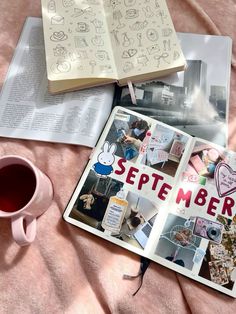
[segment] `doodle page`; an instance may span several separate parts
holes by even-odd
[[[102,0],[85,0],[81,1],[75,0],[64,0],[60,1],[48,0],[42,0],[43,20],[47,62],[48,77],[50,81],[65,79],[74,79],[90,77],[91,78],[105,77],[116,78],[117,76],[113,58],[112,49],[106,22],[104,9]]]
[[[126,85],[128,80],[137,81],[150,79],[183,70],[185,65],[185,61],[165,0],[156,0],[142,2],[142,0],[66,0],[42,0],[42,10],[46,56],[47,69],[49,84],[49,90],[53,92],[89,87],[96,85],[106,84],[110,82],[116,82],[120,85]]]
[[[150,1],[134,0],[111,0],[106,2],[105,8],[107,12],[107,21],[117,68],[119,81],[122,86],[122,81],[128,77],[139,76],[145,74],[149,77],[156,72],[166,71],[167,69],[179,67],[183,65],[183,55],[179,45],[175,30],[165,1],[161,0]]]

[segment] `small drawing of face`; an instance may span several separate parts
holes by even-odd
[[[118,0],[111,0],[111,5],[113,8],[113,9],[121,2]]]
[[[113,159],[112,155],[109,159],[106,155],[106,157],[100,156],[99,160],[101,164],[107,165],[111,165],[113,163]]]

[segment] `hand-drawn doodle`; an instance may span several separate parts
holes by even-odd
[[[146,55],[141,55],[137,57],[137,62],[143,66],[146,66],[149,60]]]
[[[68,37],[64,32],[65,31],[59,31],[55,32],[52,32],[54,33],[50,36],[50,40],[56,42],[63,41],[69,38]]]
[[[155,7],[159,9],[160,7],[159,0],[155,0]]]
[[[103,46],[104,45],[104,41],[101,36],[97,35],[95,35],[91,40],[92,44],[95,46]]]
[[[74,14],[70,17],[74,17],[75,18],[80,16],[84,14],[87,14],[91,16],[95,16],[95,12],[94,14],[92,7],[88,7],[84,9],[76,8],[74,8]]]
[[[170,51],[171,49],[171,44],[170,39],[166,40],[165,38],[163,41],[164,49],[164,51]]]
[[[127,11],[126,9],[126,13],[125,17],[126,19],[130,19],[137,18],[139,15],[139,11],[136,9],[128,9]]]
[[[84,4],[95,5],[99,5],[99,3],[100,5],[99,0],[85,0],[81,2]]]
[[[136,2],[136,0],[124,0],[124,5],[127,7],[134,6]]]
[[[71,70],[71,64],[67,61],[66,61],[63,59],[58,59],[56,63],[52,64],[51,69],[54,74],[56,74],[68,72]]]
[[[79,36],[75,36],[74,39],[75,47],[78,48],[83,48],[88,46],[88,44],[85,37]]]
[[[53,52],[54,56],[63,57],[65,57],[67,53],[67,49],[63,46],[60,45],[60,44],[56,44],[58,45],[54,48],[53,47]]]
[[[118,23],[116,27],[119,29],[123,28],[124,26],[125,28],[125,24],[121,22],[121,20],[123,16],[120,10],[115,10],[113,13],[113,19],[117,21]]]
[[[100,68],[100,71],[104,72],[109,73],[113,72],[111,65],[102,65],[98,68]]]
[[[73,0],[62,0],[62,3],[64,7],[69,7],[74,5],[75,3],[75,1]]]
[[[146,33],[147,38],[151,41],[157,41],[158,39],[158,32],[153,28],[151,28],[147,30]]]
[[[126,62],[123,67],[123,70],[125,73],[129,72],[134,69],[134,66],[132,62]]]
[[[95,67],[97,63],[96,62],[95,60],[91,60],[90,59],[89,64],[91,67],[91,74],[95,73],[94,72]]]
[[[70,58],[70,60],[73,61],[88,59],[88,56],[87,51],[83,50],[79,50],[81,51],[77,51],[70,53],[69,52]]]
[[[100,34],[105,33],[105,30],[103,26],[103,22],[102,21],[97,19],[96,17],[93,21],[90,22],[94,25],[96,33]]]
[[[156,53],[160,51],[160,48],[158,44],[154,44],[154,45],[147,47],[148,54],[151,55]]]
[[[178,51],[174,51],[173,58],[173,60],[177,60],[180,56],[180,53]]]
[[[162,31],[162,35],[163,37],[167,37],[171,35],[173,31],[172,30],[171,28],[163,28]]]
[[[122,34],[123,36],[123,40],[122,45],[125,47],[127,47],[133,44],[134,43],[134,39],[128,37],[127,32],[126,32]]]
[[[95,54],[96,58],[101,61],[107,60],[111,60],[110,59],[108,55],[107,51],[103,50],[98,50]]]
[[[164,19],[166,18],[165,12],[163,10],[159,10],[157,13],[157,16],[161,18],[161,21],[163,25],[165,23]]]
[[[113,10],[120,4],[122,3],[118,0],[110,0],[110,5],[112,6]]]
[[[56,4],[54,0],[50,0],[48,3],[48,13],[56,13]]]
[[[63,17],[59,15],[54,15],[56,16],[51,17],[51,24],[54,25],[63,25],[64,23],[64,17]]]
[[[138,45],[138,47],[142,47],[142,33],[137,33]]]
[[[139,31],[144,29],[148,24],[149,23],[145,20],[142,22],[136,21],[132,26],[131,24],[130,29],[134,31]]]
[[[145,6],[147,7],[143,7],[142,9],[144,13],[146,18],[150,18],[154,16],[154,12],[152,10],[150,6]]]
[[[83,22],[79,22],[78,21],[77,26],[75,30],[78,32],[82,33],[89,32],[90,30],[89,25],[87,23]]]
[[[124,50],[122,54],[122,58],[130,58],[134,56],[137,52],[137,49],[131,48],[133,49]]]
[[[117,29],[113,29],[113,30],[109,32],[113,35],[116,45],[120,45],[120,43],[118,35],[119,31]]]
[[[160,55],[155,55],[154,58],[155,59],[158,61],[157,66],[158,68],[160,65],[160,60],[162,59],[165,63],[170,64],[170,62],[167,58],[169,57],[169,54],[165,52]]]
[[[88,55],[86,50],[79,50],[81,51],[77,51],[78,58],[83,59],[88,59]]]
[[[73,61],[77,61],[76,53],[74,52],[69,52],[69,55],[70,61],[75,62]]]

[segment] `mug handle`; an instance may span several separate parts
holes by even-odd
[[[11,221],[12,233],[13,237],[17,244],[21,246],[23,246],[28,245],[34,241],[36,234],[36,218],[30,215],[20,215],[22,216],[12,217]]]

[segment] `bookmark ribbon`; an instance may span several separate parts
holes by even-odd
[[[141,279],[141,280],[140,284],[138,288],[132,295],[133,296],[135,296],[140,289],[142,285],[143,281],[143,278],[146,271],[149,266],[151,261],[147,258],[141,256],[140,265],[140,269],[137,275],[133,275],[135,276],[125,274],[123,275],[123,279],[133,280],[134,279],[140,277]]]

